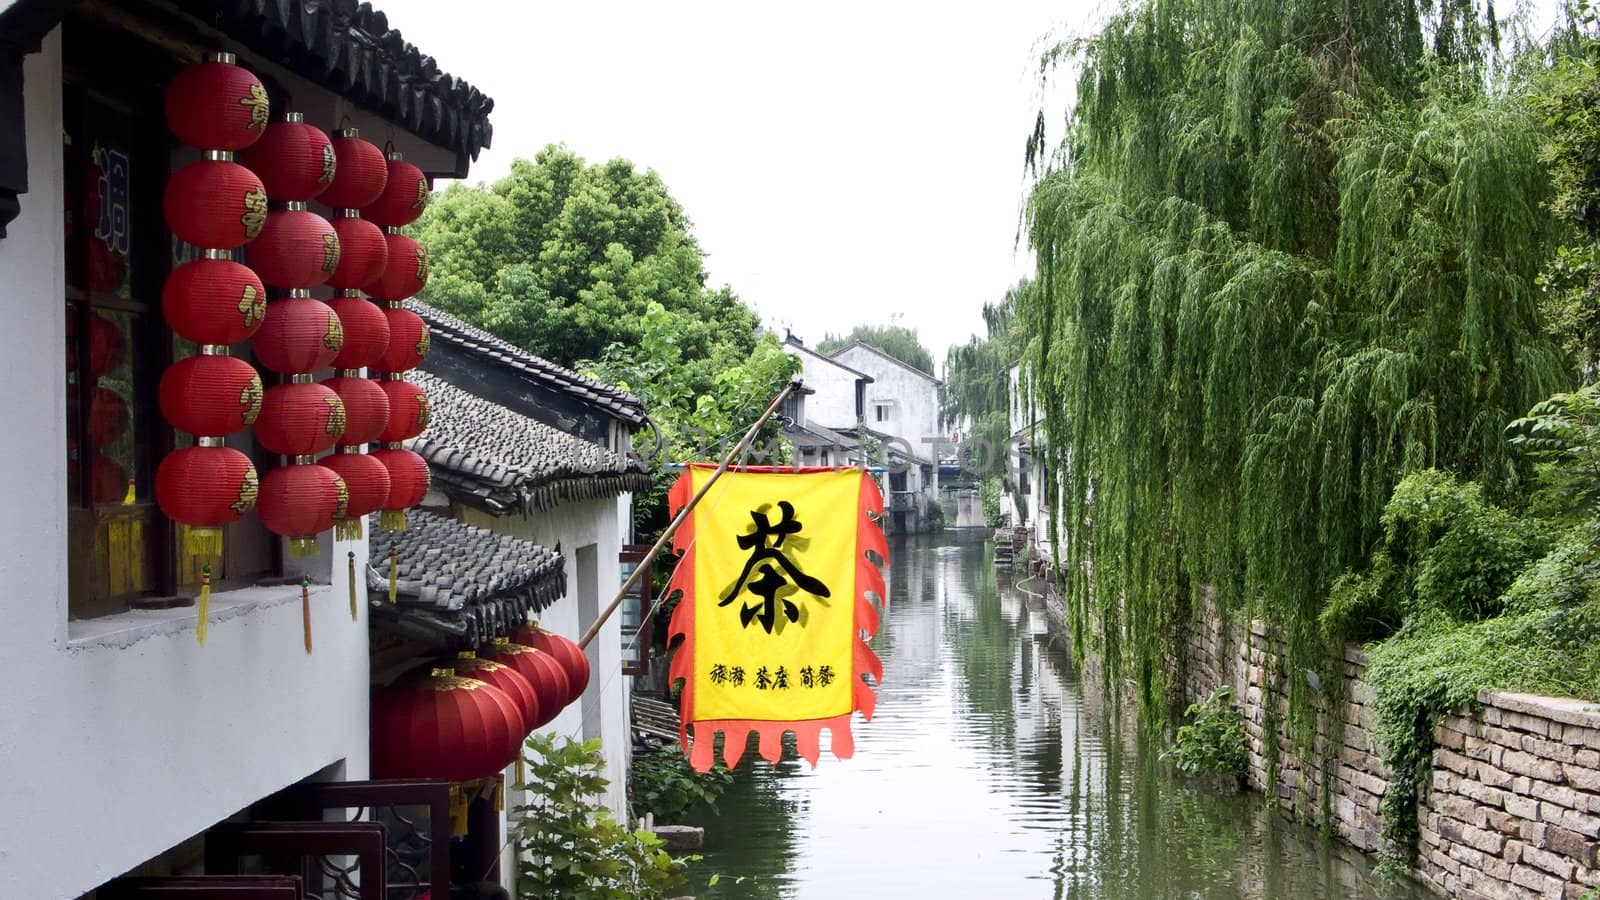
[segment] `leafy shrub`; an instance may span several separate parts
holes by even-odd
[[[633,831],[616,822],[609,810],[595,802],[608,786],[598,740],[580,742],[537,733],[529,737],[528,783],[532,802],[514,809],[520,816],[511,829],[519,852],[519,884],[524,896],[570,900],[658,900],[685,880],[684,872],[690,860],[668,856],[656,836],[643,830]]]
[[[719,760],[717,767],[704,774],[694,771],[685,756],[674,747],[666,747],[647,754],[635,754],[631,774],[632,799],[638,812],[651,811],[658,821],[678,823],[683,821],[686,814],[697,805],[702,805],[715,814],[718,799],[732,782],[732,775]]]
[[[1161,754],[1162,759],[1171,761],[1179,771],[1192,776],[1224,774],[1243,779],[1247,773],[1248,756],[1244,725],[1231,688],[1225,686],[1215,689],[1205,700],[1187,707],[1184,718],[1191,720],[1178,729],[1174,745]]]

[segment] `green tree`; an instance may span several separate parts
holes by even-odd
[[[928,374],[934,374],[934,364],[931,352],[921,343],[916,330],[895,324],[885,325],[858,325],[844,336],[828,334],[817,344],[817,352],[828,356],[858,341],[868,344],[894,358]]]
[[[1501,437],[1505,424],[1570,377],[1542,323],[1535,278],[1562,231],[1543,205],[1552,192],[1518,66],[1504,65],[1493,20],[1466,2],[1130,0],[1097,33],[1046,53],[1046,70],[1068,59],[1078,64],[1076,99],[1059,146],[1047,145],[1042,122],[1028,144],[1041,174],[1027,206],[1027,233],[1038,255],[1041,288],[1018,303],[1033,396],[1043,412],[1051,468],[1060,474],[1064,579],[1077,641],[1099,634],[1108,678],[1133,678],[1144,710],[1160,720],[1173,697],[1170,660],[1200,586],[1210,584],[1223,608],[1258,614],[1286,641],[1283,672],[1333,671],[1317,621],[1333,578],[1363,567],[1382,535],[1381,515],[1400,477],[1432,466],[1481,485],[1491,503],[1518,489],[1530,473]],[[1307,753],[1315,733],[1309,678],[1287,677],[1292,738]]]
[[[1020,335],[1013,327],[1018,298],[1037,290],[1034,281],[1024,280],[1009,288],[999,304],[984,304],[983,315],[986,325],[986,335],[949,348],[946,359],[946,383],[943,393],[943,414],[946,421],[952,423],[965,422],[964,446],[976,448],[969,452],[967,461],[986,469],[1002,469],[998,474],[1007,491],[1015,490],[1003,465],[1011,436],[1011,408],[1013,403],[1027,404],[1027,397],[1013,397],[1010,370],[1021,358]]]
[[[727,288],[707,288],[701,249],[690,232],[691,223],[658,176],[621,159],[591,166],[567,148],[551,145],[531,160],[515,159],[510,175],[487,187],[455,184],[438,193],[415,229],[420,240],[430,248],[434,274],[422,295],[423,299],[546,358],[568,366],[597,357],[612,343],[636,344],[645,337],[640,324],[649,303],[659,304],[672,318],[687,357],[698,359],[712,355],[713,347],[730,341],[747,353],[753,345],[758,317]]]

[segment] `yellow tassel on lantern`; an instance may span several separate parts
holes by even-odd
[[[392,532],[405,531],[407,526],[406,511],[402,510],[383,510],[380,514],[380,525],[384,530]]]
[[[450,797],[452,829],[453,837],[465,837],[468,832],[468,811],[469,799],[464,785],[451,785],[450,790]]]
[[[515,764],[515,786],[520,789],[526,787],[527,782],[524,761],[520,748]]]
[[[316,556],[320,553],[318,542],[315,536],[292,537],[289,541],[289,556],[297,558]]]
[[[359,540],[363,538],[363,527],[361,518],[339,519],[335,527],[335,537],[340,540]]]
[[[305,652],[309,655],[313,652],[312,627],[311,620],[311,610],[309,596],[309,577],[302,577],[301,585],[302,589],[302,606],[304,641]]]
[[[220,527],[198,526],[189,526],[186,531],[185,546],[189,556],[207,559],[215,559],[221,556],[223,531]]]
[[[122,502],[123,505],[133,505],[136,501],[136,480],[129,478],[126,492]]]
[[[352,551],[348,551],[348,561],[349,607],[352,621],[358,621],[358,610],[356,580],[355,553]]]
[[[501,776],[494,776],[492,785],[494,805],[497,812],[504,812],[504,783]]]
[[[395,542],[390,542],[390,561],[388,588],[388,599],[391,604],[395,604],[397,600],[398,565],[397,552],[397,546]]]
[[[211,568],[208,564],[202,567],[201,587],[198,599],[198,612],[196,634],[198,644],[204,646],[207,636],[209,604],[211,589]]]

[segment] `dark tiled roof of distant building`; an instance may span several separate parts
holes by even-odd
[[[429,462],[435,484],[456,500],[498,514],[550,508],[567,501],[603,498],[649,489],[650,479],[643,462],[573,436],[460,389],[420,369],[407,376],[428,392],[432,417],[425,433],[407,444]]]
[[[617,418],[636,426],[644,422],[645,414],[641,399],[616,387],[594,380],[523,350],[510,343],[416,299],[407,301],[407,307],[419,314],[428,324],[432,340],[447,342],[477,353],[485,359],[509,368],[530,379],[604,411]]]
[[[466,647],[477,645],[522,623],[529,611],[540,612],[566,593],[565,563],[561,554],[530,542],[500,534],[427,511],[410,510],[404,532],[382,532],[375,516],[368,523],[370,562],[366,582],[374,623],[405,636]],[[388,599],[391,541],[397,563],[397,603],[391,604]]]

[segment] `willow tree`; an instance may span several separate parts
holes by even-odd
[[[1146,711],[1159,720],[1168,708],[1180,636],[1202,591],[1224,609],[1262,617],[1286,645],[1281,665],[1297,742],[1310,749],[1315,673],[1329,668],[1328,641],[1316,624],[1332,578],[1362,567],[1379,535],[1379,515],[1398,478],[1430,465],[1482,482],[1490,496],[1503,496],[1526,476],[1502,441],[1502,427],[1565,378],[1559,356],[1541,327],[1534,281],[1558,227],[1542,206],[1551,188],[1537,156],[1537,127],[1500,52],[1492,14],[1465,0],[1145,0],[1126,3],[1097,33],[1046,54],[1046,71],[1068,60],[1077,67],[1076,96],[1061,144],[1049,148],[1036,131],[1029,156],[1042,169],[1026,210],[1042,287],[1018,304],[1036,401],[1043,412],[1061,532],[1057,536],[1077,642],[1096,641],[1110,678],[1133,678]]]

